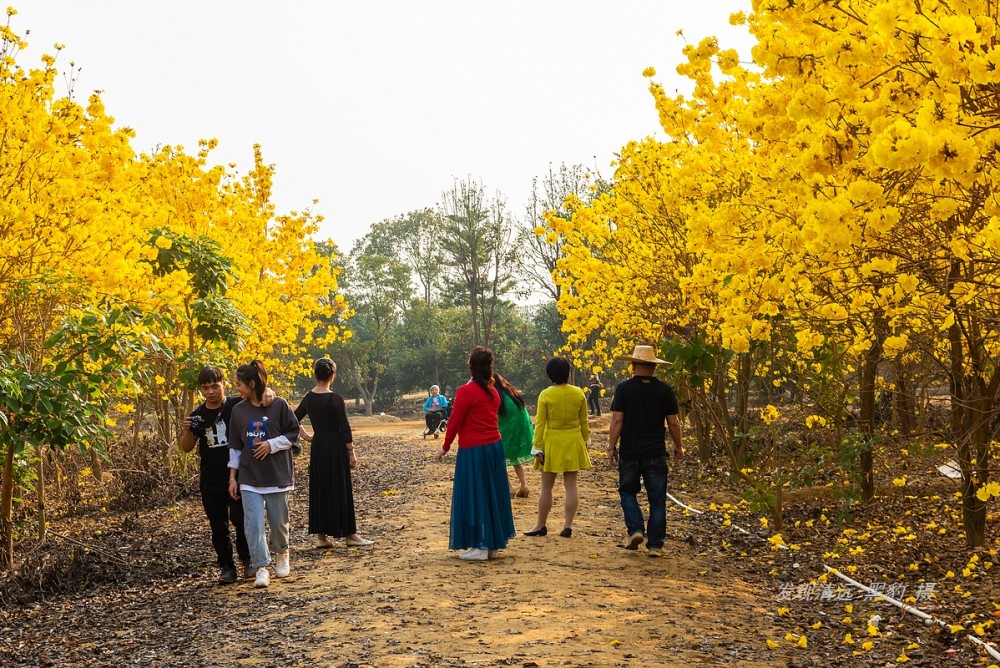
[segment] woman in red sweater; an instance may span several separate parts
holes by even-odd
[[[497,557],[499,552],[515,534],[509,491],[504,450],[498,427],[497,414],[501,399],[493,384],[493,354],[489,349],[478,346],[471,352],[468,363],[472,380],[457,389],[443,445],[436,458],[441,461],[457,436],[458,448],[453,485],[449,548],[455,550],[467,549],[459,558],[466,560],[481,561]]]

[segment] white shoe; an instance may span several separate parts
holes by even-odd
[[[334,547],[334,543],[323,533],[319,533],[315,535],[314,542],[314,546],[317,548],[330,548]]]
[[[257,569],[254,585],[255,588],[267,588],[270,583],[270,577],[268,569],[265,567],[261,567]]]
[[[483,549],[473,548],[460,555],[460,559],[478,561],[484,561],[488,559],[488,551]]]
[[[488,550],[488,559],[495,559],[499,557],[499,549],[491,549],[493,550]]]
[[[289,551],[285,549],[285,551],[278,553],[276,558],[275,575],[279,578],[284,578],[289,576],[290,570],[290,562]]]

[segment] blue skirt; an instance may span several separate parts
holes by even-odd
[[[472,548],[492,550],[505,548],[509,539],[516,535],[512,512],[505,456],[502,440],[491,444],[468,448],[458,448],[454,475],[449,546],[452,550]]]

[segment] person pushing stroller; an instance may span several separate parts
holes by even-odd
[[[426,429],[423,436],[432,435],[436,438],[440,430],[441,422],[446,418],[448,410],[448,400],[444,395],[440,394],[440,388],[436,385],[432,385],[429,390],[430,395],[425,402],[423,409],[425,413]]]

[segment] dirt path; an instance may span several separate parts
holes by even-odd
[[[668,541],[673,558],[655,559],[619,548],[623,530],[613,476],[603,460],[595,470],[580,475],[581,506],[573,537],[515,538],[497,561],[467,564],[447,549],[452,460],[439,464],[430,458],[439,442],[419,439],[417,423],[399,423],[357,437],[362,452],[368,438],[378,441],[386,437],[415,452],[413,484],[402,490],[381,490],[396,502],[376,528],[362,509],[360,522],[376,532],[377,547],[361,550],[334,549],[286,587],[294,591],[328,592],[337,609],[316,628],[318,649],[310,655],[315,660],[385,666],[442,665],[628,665],[632,659],[643,665],[678,665],[686,663],[753,663],[765,641],[759,622],[768,603],[737,578],[725,560],[702,555],[680,539]],[[533,525],[537,501],[537,477],[529,474],[533,486],[531,498],[514,500],[515,522],[520,531]],[[685,519],[671,512],[672,537],[688,535]],[[560,528],[562,493],[557,487],[553,528]],[[383,461],[358,473],[371,475],[389,464]]]
[[[497,561],[464,563],[447,546],[453,455],[440,464],[431,457],[441,442],[419,438],[420,422],[399,422],[375,426],[357,425],[355,441],[362,464],[355,476],[360,532],[377,540],[371,548],[310,549],[305,529],[306,485],[301,474],[293,506],[293,576],[256,591],[250,582],[224,588],[213,585],[206,528],[196,499],[175,515],[204,546],[195,563],[179,563],[176,581],[101,591],[78,599],[54,601],[18,616],[21,625],[1,629],[0,664],[25,665],[399,666],[567,666],[784,665],[793,657],[789,650],[767,651],[764,638],[779,632],[770,626],[773,593],[756,590],[740,578],[740,562],[698,546],[703,528],[671,506],[668,510],[667,560],[620,549],[623,532],[614,475],[603,457],[595,456],[595,468],[580,475],[581,506],[572,539],[560,538],[562,490],[557,486],[549,537],[515,537]],[[533,524],[537,500],[537,474],[529,473],[532,496],[514,501],[515,525],[520,532]],[[66,630],[55,640],[41,629],[56,626]]]

